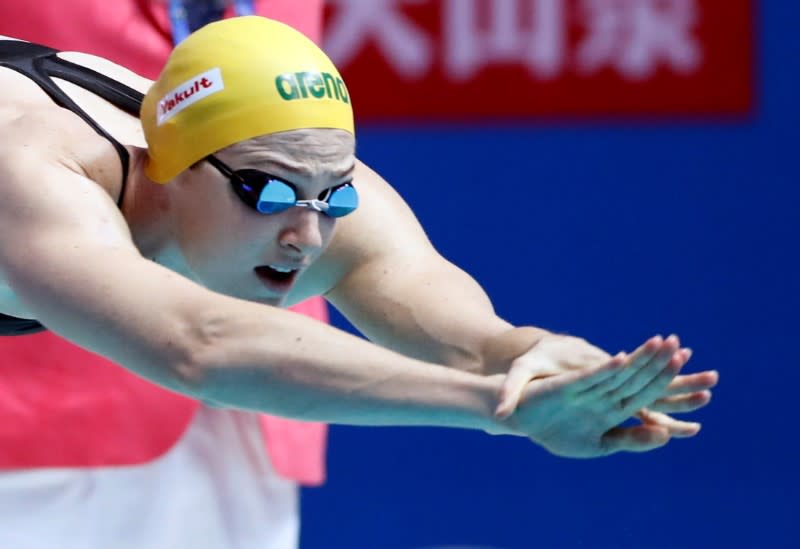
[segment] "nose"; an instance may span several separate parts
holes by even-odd
[[[286,217],[286,224],[278,235],[278,240],[281,247],[293,250],[304,255],[311,255],[321,250],[324,245],[322,214],[311,209],[295,207],[283,213]]]

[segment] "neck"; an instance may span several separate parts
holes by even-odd
[[[170,207],[168,193],[164,185],[155,183],[145,176],[144,168],[147,155],[146,149],[130,147],[129,150],[131,158],[126,189],[122,202],[122,213],[128,224],[134,244],[143,256],[150,258],[155,258],[162,254],[164,250],[170,247],[169,212]]]
[[[185,261],[178,242],[175,237],[178,232],[173,226],[176,214],[174,210],[172,190],[178,183],[174,181],[164,184],[155,183],[146,176],[144,168],[147,155],[146,149],[136,148],[131,151],[131,164],[127,189],[124,197],[122,211],[132,235],[133,242],[141,255],[167,268],[192,280],[198,280]]]

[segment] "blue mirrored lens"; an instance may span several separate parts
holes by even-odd
[[[296,202],[296,196],[294,190],[288,185],[278,180],[269,180],[261,192],[255,208],[260,212],[266,214],[273,214],[287,209],[293,206]]]
[[[346,185],[333,191],[328,200],[329,208],[326,214],[332,217],[341,217],[353,212],[359,206],[359,198],[356,189],[350,185]]]

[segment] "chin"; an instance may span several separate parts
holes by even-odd
[[[276,307],[285,308],[286,296],[258,296],[252,297],[242,298],[249,301],[265,305]]]
[[[252,280],[238,278],[235,280],[232,278],[222,279],[222,277],[216,277],[216,280],[204,280],[200,283],[210,290],[227,296],[246,301],[277,307],[286,307],[288,292],[273,291],[257,281],[254,284]]]
[[[240,300],[273,306],[280,307],[285,300],[287,296],[277,295],[265,295],[263,291],[258,289],[246,291],[242,288],[220,287],[215,287],[211,285],[205,285],[209,290]]]

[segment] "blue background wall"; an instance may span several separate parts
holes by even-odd
[[[723,374],[711,406],[692,417],[704,423],[704,431],[694,440],[678,440],[654,453],[585,461],[559,459],[522,440],[449,430],[334,428],[331,437],[329,484],[304,493],[303,548],[405,549],[448,544],[489,545],[505,549],[565,547],[642,548],[707,547],[797,547],[792,520],[797,510],[798,360],[798,250],[800,195],[796,157],[798,117],[797,96],[800,9],[796,3],[776,2],[761,6],[757,106],[751,119],[730,121],[553,123],[459,127],[361,127],[360,155],[395,185],[414,208],[439,250],[483,283],[501,315],[518,324],[532,324],[580,335],[613,352],[634,347],[651,334],[677,332],[696,353],[686,370],[717,369]],[[487,208],[479,190],[488,185],[506,201]]]

